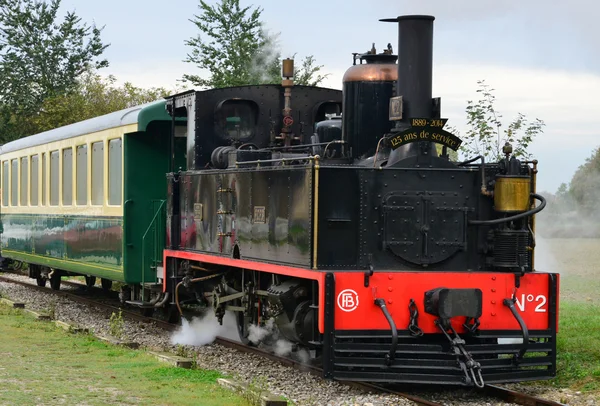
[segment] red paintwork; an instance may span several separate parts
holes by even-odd
[[[425,292],[439,287],[454,288],[480,288],[483,294],[483,306],[479,329],[484,330],[520,330],[518,323],[508,308],[502,304],[503,299],[511,297],[513,292],[515,279],[513,274],[501,273],[417,272],[376,272],[370,279],[369,287],[364,287],[364,272],[335,272],[335,294],[334,329],[339,330],[389,330],[389,325],[380,308],[373,304],[376,298],[384,299],[398,329],[403,330],[407,328],[409,321],[408,305],[411,298],[415,299],[419,312],[419,327],[426,333],[440,333],[434,324],[435,316],[425,313],[423,302]],[[168,257],[184,259],[233,267],[316,280],[319,285],[319,302],[324,304],[324,293],[325,271],[292,267],[184,251],[164,250],[164,265]],[[524,294],[526,303],[523,311],[517,307],[529,330],[548,329],[549,293],[549,273],[534,273],[523,276],[516,296],[520,303]],[[340,309],[340,293],[347,289],[353,289],[358,295],[358,305],[354,310],[347,312]],[[320,306],[318,326],[320,332],[324,334],[324,306]],[[459,333],[463,331],[464,317],[453,319],[453,326]],[[546,312],[534,311],[542,301],[535,301],[541,294],[546,298],[545,304],[539,307]],[[166,265],[164,271],[163,293],[166,290]],[[558,291],[556,305],[556,316],[558,322]],[[533,295],[533,302],[527,302],[528,295]]]
[[[191,252],[171,250],[165,250],[163,260],[164,267],[163,272],[163,292],[166,292],[166,270],[167,258],[178,258],[233,267],[277,274],[291,276],[318,281],[319,289],[319,302],[324,304],[324,285],[325,273],[322,271],[315,271],[302,268],[271,264],[252,261]],[[324,333],[324,309],[321,305],[319,309],[319,332]]]
[[[410,299],[414,299],[419,311],[419,327],[426,333],[440,332],[434,324],[435,316],[425,313],[423,304],[425,292],[438,287],[455,288],[480,288],[483,294],[483,303],[480,330],[520,330],[519,325],[508,308],[502,304],[503,299],[512,296],[515,278],[513,274],[493,273],[420,272],[378,272],[371,277],[369,287],[364,288],[364,275],[360,273],[335,273],[335,330],[353,329],[362,330],[380,329],[389,330],[389,325],[380,308],[373,303],[376,298],[384,298],[398,329],[406,329],[409,323],[409,314],[408,307]],[[548,298],[549,275],[545,273],[526,274],[521,280],[521,285],[516,295],[520,303],[522,295],[533,295],[535,301],[526,303],[524,311],[516,307],[529,329],[548,329],[548,299],[542,308],[545,312],[534,312],[538,304],[535,300],[540,294]],[[353,289],[359,296],[359,305],[351,312],[342,311],[338,303],[338,297],[344,289]],[[464,331],[463,324],[466,318],[462,317],[452,321],[458,332]]]

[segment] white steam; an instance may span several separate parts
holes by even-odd
[[[279,356],[287,356],[287,355],[291,354],[293,348],[293,344],[290,342],[286,340],[282,339],[278,339],[275,343],[273,351]]]
[[[261,27],[261,34],[265,40],[264,44],[260,48],[254,56],[251,62],[250,69],[251,76],[258,78],[261,82],[265,83],[269,82],[273,79],[271,74],[273,66],[278,63],[280,57],[279,44],[279,34],[270,34],[263,24]]]
[[[534,259],[534,266],[535,270],[539,272],[560,273],[564,269],[558,265],[556,257],[547,239],[543,237],[541,237],[538,232],[536,236],[536,241]]]
[[[265,350],[272,352],[281,357],[290,357],[295,358],[302,363],[307,364],[309,363],[311,358],[309,352],[305,349],[296,347],[291,341],[284,338],[274,323],[274,319],[269,319],[264,326],[252,325],[249,328],[249,335],[248,339],[255,345],[259,346]]]
[[[251,325],[249,328],[249,334],[248,338],[253,344],[257,345],[266,339],[274,335],[275,333],[274,323],[273,319],[269,319],[265,325],[266,326]]]
[[[175,344],[195,346],[201,346],[213,343],[217,336],[220,336],[235,340],[239,340],[235,319],[235,315],[227,311],[223,319],[223,325],[219,324],[218,320],[215,316],[214,311],[210,310],[203,317],[194,317],[191,322],[182,317],[182,326],[175,332],[171,338],[171,344]]]
[[[230,312],[226,312],[223,321],[223,325],[220,325],[212,309],[206,312],[202,317],[194,317],[190,322],[183,317],[181,327],[171,336],[171,343],[174,345],[178,344],[192,346],[200,346],[211,344],[219,336],[239,341],[239,335],[235,315]],[[248,338],[254,345],[283,357],[292,357],[305,364],[309,363],[311,359],[309,352],[305,349],[299,348],[282,336],[274,322],[274,319],[270,319],[262,326],[252,324],[249,328],[249,334]]]

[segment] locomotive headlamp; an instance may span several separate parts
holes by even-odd
[[[497,175],[494,190],[494,210],[507,213],[516,212],[523,212],[528,210],[530,206],[531,180],[529,176],[513,175]]]

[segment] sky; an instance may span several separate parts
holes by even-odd
[[[417,1],[393,0],[305,0],[296,3],[267,0],[253,2],[241,0],[243,6],[260,6],[263,10],[261,18],[270,32],[279,34],[279,47],[284,58],[295,54],[298,61],[311,54],[329,76],[322,85],[341,90],[343,73],[352,65],[352,52],[366,52],[374,42],[379,53],[390,42],[395,52],[397,47],[397,25],[378,20],[408,14],[426,14],[435,16],[433,97],[442,97],[442,116],[449,119],[448,124],[464,133],[466,118],[465,108],[468,100],[477,100],[477,80],[484,80],[495,90],[496,106],[506,124],[520,112],[530,119],[539,118],[545,122],[544,132],[535,139],[529,150],[539,162],[538,191],[555,192],[561,183],[568,183],[576,170],[600,143],[600,100],[600,26],[596,17],[600,11],[600,4],[592,0],[572,0],[568,2],[533,0],[421,0]],[[190,19],[199,12],[199,0],[173,0],[169,2],[154,0],[62,0],[62,11],[74,11],[86,22],[103,26],[102,39],[110,45],[103,55],[111,64],[100,73],[114,75],[121,83],[127,81],[142,87],[162,86],[174,90],[184,73],[201,74],[195,66],[183,62],[190,49],[184,42],[200,33]]]

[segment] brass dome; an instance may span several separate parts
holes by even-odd
[[[349,68],[345,73],[343,78],[343,82],[366,81],[396,81],[398,78],[397,64],[381,64],[375,63],[373,64],[365,64],[355,65]]]

